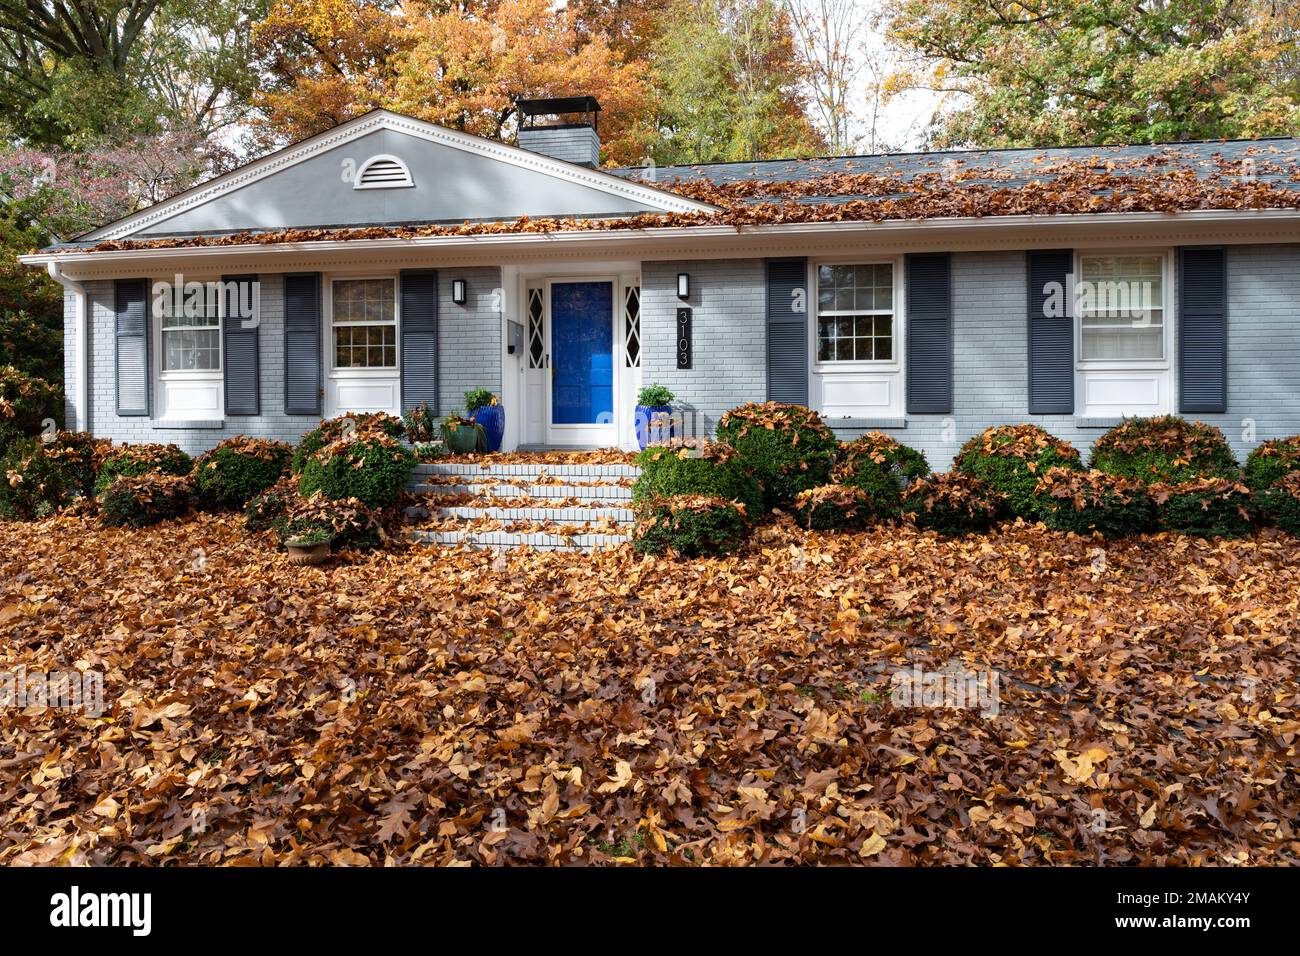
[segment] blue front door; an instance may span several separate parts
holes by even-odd
[[[586,282],[555,282],[551,284],[552,393],[551,408],[551,425],[607,425],[613,422],[614,393],[613,340],[613,283],[606,281]]]

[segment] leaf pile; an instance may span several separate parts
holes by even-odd
[[[106,711],[98,718],[35,706],[0,717],[0,863],[350,865],[487,863],[1282,864],[1300,863],[1297,763],[1300,573],[1294,540],[1271,530],[1245,540],[1212,542],[1169,535],[1137,537],[1107,547],[1018,522],[988,536],[947,540],[903,526],[837,536],[802,532],[789,522],[763,527],[735,557],[681,563],[620,550],[596,556],[422,549],[344,556],[335,567],[295,568],[225,514],[132,532],[69,516],[5,526],[0,542],[0,671],[84,668],[103,672]],[[931,673],[950,665],[999,675],[998,712],[894,704],[892,675],[915,665]]]

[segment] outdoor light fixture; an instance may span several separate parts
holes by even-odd
[[[688,273],[677,273],[677,295],[679,299],[685,300],[689,298],[690,290],[690,278]]]
[[[462,279],[455,279],[452,283],[452,299],[455,304],[464,305],[466,301],[466,282]]]

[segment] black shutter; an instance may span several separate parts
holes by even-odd
[[[322,403],[321,338],[321,301],[320,276],[316,273],[284,275],[284,309],[285,413],[289,415],[307,415],[320,416]]]
[[[953,410],[953,373],[951,263],[949,253],[934,254],[910,254],[906,258],[907,386],[907,412],[913,414],[950,414]]]
[[[223,302],[224,398],[225,414],[235,416],[260,415],[259,368],[259,329],[254,319],[260,316],[259,287],[256,275],[224,276]],[[252,315],[243,314],[239,308],[245,302],[253,302]]]
[[[1222,413],[1227,411],[1227,283],[1225,253],[1222,248],[1184,247],[1179,250],[1179,329],[1180,411],[1184,413]]]
[[[806,259],[768,260],[766,301],[767,321],[767,400],[802,405],[808,404],[808,300]]]
[[[1027,255],[1028,291],[1028,338],[1029,386],[1028,409],[1030,414],[1072,414],[1074,410],[1074,385],[1073,318],[1069,298],[1073,253],[1069,250],[1031,251]],[[1061,314],[1048,315],[1049,308]]]
[[[116,280],[114,294],[115,326],[115,377],[116,413],[120,416],[150,416],[150,344],[149,313],[147,280],[143,279]]]
[[[400,277],[400,326],[401,407],[405,413],[423,402],[434,414],[438,414],[438,279],[436,271],[403,270]]]

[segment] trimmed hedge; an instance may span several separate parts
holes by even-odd
[[[684,495],[710,497],[743,503],[749,516],[762,511],[763,498],[760,484],[745,468],[738,454],[730,446],[702,439],[686,438],[653,445],[638,454],[635,461],[643,471],[634,484],[633,499],[639,502]]]
[[[62,469],[69,496],[93,497],[95,491],[96,475],[105,460],[112,452],[111,440],[97,438],[88,432],[72,432],[60,431],[48,442],[42,438],[42,448],[47,457],[59,463]]]
[[[47,456],[39,439],[25,439],[12,443],[0,458],[0,517],[11,520],[37,520],[48,516],[67,501],[67,471],[59,461]]]
[[[195,460],[194,467],[195,486],[201,502],[206,507],[222,509],[241,509],[250,499],[274,485],[286,472],[292,452],[290,445],[276,441],[238,436],[222,442]]]
[[[902,505],[904,511],[919,528],[936,531],[946,535],[957,535],[988,530],[1002,516],[1005,506],[1005,498],[982,479],[959,471],[935,475],[914,484],[904,493]]]
[[[120,477],[134,477],[151,474],[178,476],[186,476],[191,473],[193,465],[192,459],[174,444],[119,445],[106,456],[100,467],[96,482],[96,490],[100,493]]]
[[[1165,416],[1128,419],[1107,431],[1094,445],[1091,457],[1091,467],[1109,474],[1132,478],[1151,483],[1175,484],[1205,477],[1236,479],[1239,474],[1238,466],[1222,433],[1218,428],[1201,422],[1191,422],[1176,416]]]
[[[1206,477],[1175,484],[1153,484],[1149,490],[1156,507],[1159,525],[1162,530],[1207,537],[1239,537],[1249,534],[1253,525],[1253,503],[1249,488],[1239,482],[1224,478]]]
[[[853,441],[840,446],[832,476],[837,483],[861,489],[867,494],[877,515],[884,517],[894,517],[900,513],[902,493],[909,485],[930,475],[931,469],[924,454],[901,443],[890,436],[880,432],[870,432]]]
[[[1036,517],[1035,489],[1041,476],[1054,467],[1080,470],[1082,466],[1079,453],[1073,446],[1032,423],[990,428],[966,442],[960,450],[954,463],[954,470],[982,480],[1005,499],[1006,507],[1012,515],[1028,518]]]
[[[878,513],[878,506],[869,493],[860,488],[841,484],[830,484],[800,492],[795,501],[794,512],[802,527],[818,531],[851,531],[860,530],[870,524]]]
[[[1300,472],[1300,435],[1286,438],[1270,440],[1262,443],[1250,452],[1244,469],[1245,483],[1255,491],[1263,491],[1273,486],[1290,474]]]
[[[673,553],[689,558],[727,554],[738,550],[748,534],[749,524],[744,505],[715,496],[697,495],[679,495],[645,501],[638,506],[638,521],[633,533],[633,548],[636,553],[659,555]]]
[[[1145,484],[1137,480],[1094,471],[1083,472],[1071,469],[1051,468],[1040,480],[1035,491],[1037,513],[1050,529],[1084,535],[1096,532],[1110,539],[1151,530],[1155,523],[1155,510]]]
[[[258,532],[270,529],[274,526],[276,520],[285,516],[291,506],[299,500],[296,480],[291,477],[283,477],[271,487],[250,499],[244,510],[244,524],[246,529],[252,532]]]
[[[291,469],[293,474],[301,474],[308,460],[331,443],[347,437],[359,439],[377,435],[400,439],[405,433],[405,425],[402,419],[383,412],[358,414],[347,414],[321,421],[318,427],[305,434],[293,454]]]
[[[302,496],[309,497],[318,491],[327,498],[337,500],[356,498],[372,509],[390,506],[404,488],[417,463],[415,455],[396,439],[383,434],[371,433],[365,437],[338,440],[326,446],[306,461],[300,478],[299,489]]]
[[[112,526],[146,527],[164,520],[181,517],[190,510],[194,497],[194,486],[188,477],[166,474],[149,473],[140,475],[117,478],[100,495],[100,513],[105,524]]]
[[[288,541],[305,537],[311,540],[328,541],[336,548],[370,549],[384,544],[385,536],[381,523],[372,509],[356,498],[330,499],[317,492],[309,498],[293,500],[283,515],[272,523],[281,547]]]
[[[832,432],[817,413],[804,406],[768,402],[742,405],[723,413],[717,428],[717,440],[736,449],[745,467],[757,478],[763,489],[763,505],[767,509],[790,506],[799,492],[828,483],[839,443]]]
[[[1291,535],[1300,537],[1300,471],[1291,471],[1263,491],[1257,492],[1256,499],[1261,512],[1280,529]]]

